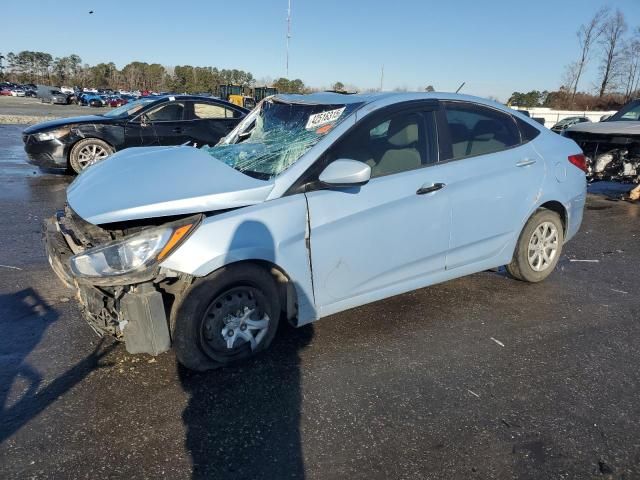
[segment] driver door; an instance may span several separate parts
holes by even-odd
[[[179,145],[187,141],[188,122],[185,121],[186,108],[184,102],[174,101],[168,101],[143,113],[128,123],[125,129],[126,145],[127,147]]]

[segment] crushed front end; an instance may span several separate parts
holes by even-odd
[[[640,135],[596,133],[566,130],[563,135],[572,139],[579,145],[587,158],[588,171],[587,176],[589,180],[610,180],[626,182],[640,182]]]
[[[53,270],[66,285],[75,290],[83,315],[95,332],[101,335],[107,334],[125,342],[127,350],[131,353],[147,353],[156,355],[169,349],[171,345],[168,319],[173,300],[193,281],[190,276],[159,268],[160,253],[165,256],[183,240],[189,232],[200,220],[200,215],[167,220],[160,227],[152,221],[143,221],[97,226],[84,221],[68,207],[44,222],[44,237],[47,255]],[[158,251],[150,251],[144,240],[154,236],[159,238],[153,246]],[[134,268],[127,269],[126,261],[130,262]]]

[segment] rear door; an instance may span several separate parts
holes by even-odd
[[[244,117],[244,113],[240,110],[219,102],[202,100],[189,102],[189,128],[184,130],[187,139],[198,145],[215,145],[220,139],[228,134],[239,122]]]
[[[151,108],[135,118],[127,124],[125,132],[127,147],[146,146],[159,146],[179,145],[187,141],[185,127],[188,127],[188,122],[185,122],[186,114],[186,102],[170,100],[157,106]]]
[[[530,143],[522,141],[519,129],[513,117],[505,112],[485,106],[468,102],[446,102],[439,115],[438,127],[441,144],[444,148],[443,159],[447,172],[447,188],[451,201],[451,242],[445,268],[450,269],[485,261],[508,262],[513,253],[510,249],[539,194],[545,175],[544,163]]]

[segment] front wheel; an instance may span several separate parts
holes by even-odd
[[[527,222],[520,235],[512,261],[507,267],[508,272],[516,279],[533,283],[539,282],[547,278],[552,272],[558,263],[561,253],[564,239],[563,234],[563,225],[560,216],[555,212],[545,209],[539,209]]]
[[[193,370],[204,371],[239,362],[255,355],[267,348],[272,341],[277,330],[280,314],[280,305],[277,287],[271,275],[258,265],[242,264],[223,268],[206,277],[196,280],[175,303],[171,317],[173,342],[177,358],[181,364]]]
[[[81,140],[74,145],[70,153],[69,162],[70,168],[77,174],[89,166],[106,158],[106,157],[114,152],[113,148],[105,142],[96,138],[89,138]]]

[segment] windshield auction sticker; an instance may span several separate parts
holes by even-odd
[[[338,119],[344,111],[346,107],[343,107],[338,109],[326,111],[311,115],[309,118],[305,128],[308,130],[311,130],[323,125],[330,123]]]

